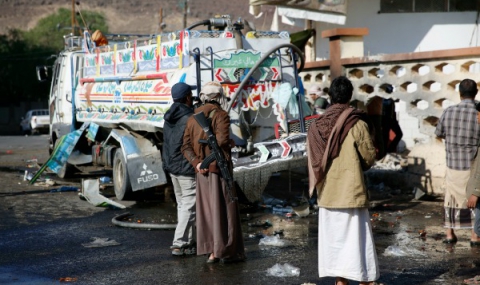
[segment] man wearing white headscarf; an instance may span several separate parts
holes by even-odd
[[[200,169],[200,165],[205,158],[210,155],[211,151],[207,145],[199,142],[208,138],[193,116],[188,119],[183,139],[182,153],[193,166],[196,172],[197,202],[196,206],[197,220],[197,255],[208,254],[207,263],[244,261],[245,257],[244,247],[237,199],[231,199],[236,197],[235,187],[227,190],[227,185],[215,160],[207,169]],[[230,118],[225,110],[228,102],[220,82],[208,82],[201,88],[200,97],[203,104],[195,110],[195,113],[203,112],[206,118],[211,121],[210,125],[218,144],[223,151],[231,172],[233,168],[231,160],[231,142],[229,138]]]
[[[214,101],[218,103],[222,108],[224,110],[226,110],[228,106],[228,98],[225,96],[224,91],[220,83],[213,81],[206,83],[202,88],[200,94],[200,100],[205,103],[205,102]]]
[[[330,105],[328,101],[326,93],[320,86],[315,84],[315,85],[311,86],[308,93],[309,100],[313,113],[319,114],[323,114],[325,112],[326,108]]]

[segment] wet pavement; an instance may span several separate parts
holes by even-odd
[[[314,206],[309,215],[303,218],[293,215],[289,217],[284,213],[273,213],[271,208],[264,203],[242,204],[241,213],[247,260],[236,264],[206,264],[206,256],[172,256],[169,249],[173,235],[173,230],[143,230],[116,226],[111,222],[114,217],[127,212],[133,214],[123,221],[139,224],[168,224],[176,222],[174,202],[168,193],[157,191],[137,197],[136,201],[120,201],[128,208],[123,210],[96,207],[81,199],[77,192],[49,192],[61,185],[80,185],[78,180],[66,181],[58,180],[55,186],[29,186],[23,180],[25,162],[32,158],[32,153],[19,150],[12,146],[13,152],[7,156],[2,148],[3,138],[0,144],[0,177],[2,184],[0,197],[0,284],[61,284],[65,283],[86,284],[320,284],[333,285],[333,278],[318,279],[317,258],[317,240],[318,223]],[[410,189],[372,190],[372,205],[370,211],[381,276],[378,281],[388,285],[413,284],[461,284],[463,280],[480,274],[480,249],[469,247],[470,232],[466,230],[456,232],[459,239],[456,245],[445,245],[441,242],[444,237],[442,199],[438,197],[430,201],[416,201]],[[283,200],[288,205],[297,205],[306,191],[304,176],[300,171],[287,175],[283,172],[272,177],[264,194]],[[266,272],[277,264],[287,264],[298,268],[299,276],[287,277],[270,276]],[[93,248],[88,248],[82,245],[91,242],[94,237],[113,239],[121,245]],[[262,236],[273,237],[275,233],[282,233],[273,245],[260,245]],[[111,190],[107,188],[102,192],[113,199]],[[36,156],[39,161],[44,158]],[[349,282],[354,285],[359,282]]]

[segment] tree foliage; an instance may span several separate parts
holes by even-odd
[[[15,29],[11,30],[5,35],[0,35],[0,83],[0,93],[3,97],[0,101],[0,106],[8,106],[12,104],[16,104],[21,101],[48,101],[49,83],[41,83],[37,81],[36,74],[36,66],[52,64],[52,61],[46,61],[50,56],[56,54],[64,47],[63,40],[63,35],[71,33],[71,11],[67,9],[62,8],[52,14],[40,20],[32,30],[24,31]],[[99,13],[86,11],[81,14],[86,22],[84,26],[82,19],[77,15],[77,22],[83,24],[74,29],[79,36],[85,25],[92,31],[99,29],[104,33],[108,33],[108,28],[105,18]]]
[[[40,20],[35,28],[32,29],[23,33],[23,37],[29,46],[35,46],[50,47],[59,50],[63,49],[63,35],[72,33],[71,15],[71,11],[61,7],[57,12]],[[97,29],[101,30],[104,34],[108,32],[108,27],[105,19],[100,13],[85,11],[80,14],[76,18],[76,22],[73,29],[76,35],[82,35],[83,30],[87,29],[93,32]]]

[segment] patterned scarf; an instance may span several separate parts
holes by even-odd
[[[323,180],[328,170],[322,167],[322,160],[325,153],[329,137],[339,117],[346,109],[351,107],[347,104],[334,104],[328,108],[324,114],[311,125],[308,131],[307,137],[309,149],[309,155],[308,157],[309,163],[313,169],[314,179],[314,185]],[[341,145],[345,139],[349,131],[355,124],[359,120],[369,121],[365,112],[355,109],[349,115],[344,122],[340,130],[333,136],[327,155],[326,153],[329,162],[339,155]]]

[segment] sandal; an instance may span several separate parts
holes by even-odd
[[[208,264],[218,263],[221,260],[218,258],[213,257],[213,253],[211,253],[208,258],[206,262]],[[212,257],[214,258],[209,258]]]
[[[445,244],[453,244],[457,242],[457,238],[456,237],[452,237],[454,238],[448,239],[448,238],[443,240],[442,242]]]
[[[478,275],[472,278],[466,279],[461,283],[464,284],[468,284],[466,285],[473,284],[480,284],[480,275]]]
[[[183,247],[174,246],[170,247],[172,250],[172,255],[176,256],[191,255],[195,255],[196,253],[196,247]]]
[[[185,252],[183,248],[174,248],[172,251],[172,255],[177,256],[182,256],[186,253]]]
[[[470,241],[470,246],[473,247],[480,247],[480,241]]]

